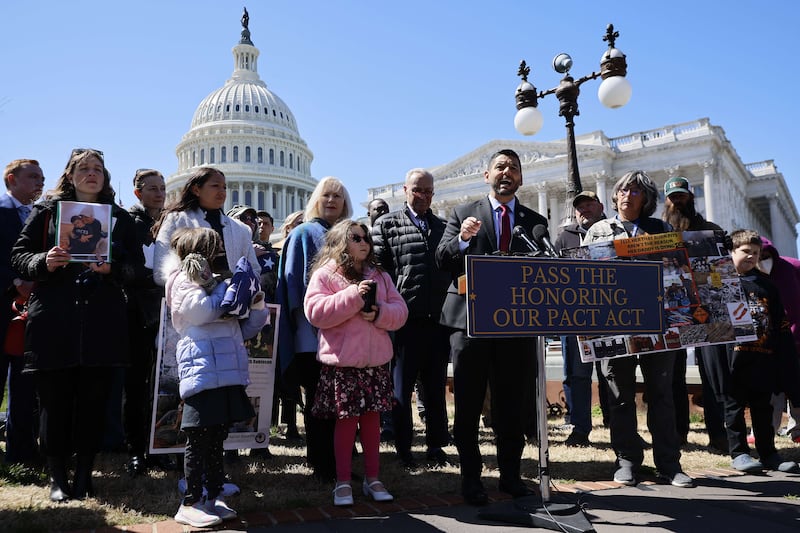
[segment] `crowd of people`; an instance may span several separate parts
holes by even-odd
[[[403,206],[393,212],[380,198],[368,203],[368,224],[353,219],[353,205],[344,183],[335,177],[321,178],[303,210],[286,217],[279,243],[271,244],[274,222],[269,213],[241,204],[225,212],[226,176],[214,167],[199,167],[185,182],[176,200],[167,206],[164,176],[155,169],[138,169],[132,180],[138,204],[126,211],[117,205],[102,151],[75,148],[54,190],[43,192],[44,174],[35,159],[15,159],[3,171],[7,194],[0,197],[1,282],[5,288],[0,336],[22,307],[27,313],[22,354],[0,353],[1,391],[8,385],[5,462],[47,465],[52,502],[93,496],[92,471],[96,455],[104,449],[105,420],[121,419],[130,475],[143,475],[149,467],[172,468],[165,456],[147,454],[157,337],[164,298],[180,340],[176,348],[181,404],[180,430],[187,436],[182,462],[187,486],[174,520],[195,527],[213,526],[238,515],[223,498],[225,452],[222,448],[231,424],[256,417],[245,390],[249,383],[247,342],[268,323],[267,302],[281,305],[272,422],[287,424],[287,437],[298,437],[297,410],[302,407],[307,463],[318,480],[333,484],[333,505],[354,505],[352,478],[360,479],[363,495],[381,503],[394,498],[379,478],[381,429],[392,428],[396,458],[405,468],[415,468],[412,398],[424,406],[426,462],[433,467],[456,463],[443,449],[456,444],[463,499],[474,506],[488,503],[478,438],[482,414],[496,436],[499,490],[517,498],[534,492],[522,479],[521,460],[526,438],[532,438],[536,342],[533,337],[479,338],[467,336],[466,299],[462,286],[466,255],[527,253],[530,246],[515,233],[534,234],[548,219],[521,203],[522,165],[514,150],[493,153],[484,172],[487,195],[453,209],[445,221],[431,210],[435,181],[431,172],[415,167],[405,175]],[[786,411],[790,420],[785,432],[800,442],[800,261],[780,256],[772,243],[752,230],[736,230],[726,239],[756,326],[758,341],[697,348],[710,446],[731,455],[732,467],[747,472],[769,469],[796,473],[800,466],[781,457],[773,443]],[[679,464],[689,427],[685,349],[582,363],[576,336],[561,337],[570,446],[590,446],[592,374],[596,367],[600,402],[616,456],[615,482],[636,485],[645,447],[637,426],[636,367],[643,376],[655,467],[663,481],[682,488],[695,485]],[[573,200],[575,223],[564,227],[554,244],[557,251],[597,242],[677,231],[723,229],[697,214],[688,179],[674,176],[664,185],[665,211],[656,219],[659,190],[647,174],[637,169],[619,178],[612,190],[612,217],[594,192],[582,191]],[[112,224],[98,242],[76,260],[60,226],[83,246],[96,204],[110,206]],[[451,437],[446,405],[447,367],[452,362],[455,415]],[[81,202],[86,211],[59,221],[61,202]],[[353,451],[357,438],[363,450],[364,478],[353,472]],[[750,409],[754,435],[747,436],[745,408]],[[99,241],[108,247],[107,256],[98,252]]]

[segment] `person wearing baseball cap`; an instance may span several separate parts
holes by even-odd
[[[563,444],[570,446],[590,446],[589,435],[592,429],[591,414],[592,388],[592,369],[597,365],[597,371],[600,403],[604,421],[608,421],[607,382],[600,371],[599,364],[583,363],[581,359],[576,336],[561,336],[564,375],[563,386],[568,413],[568,424],[572,426],[572,431]],[[588,229],[597,221],[606,218],[603,203],[594,191],[584,190],[576,195],[572,203],[575,210],[574,214],[576,222],[564,227],[553,245],[559,252],[563,249],[579,247],[582,239]]]
[[[661,219],[672,225],[675,231],[722,230],[719,226],[706,220],[696,210],[694,200],[695,198],[687,178],[682,176],[678,176],[668,179],[664,186],[665,204]]]
[[[664,189],[664,193],[667,197],[674,193],[682,193],[691,194],[690,186],[688,179],[682,176],[677,176],[669,179],[665,184]]]
[[[667,180],[664,186],[665,204],[661,219],[672,225],[675,231],[693,231],[708,230],[723,231],[718,225],[706,220],[695,210],[695,198],[687,178],[682,176],[676,176]],[[709,438],[709,448],[728,453],[727,436],[723,419],[722,405],[713,398],[717,398],[712,389],[712,382],[707,373],[709,368],[713,368],[718,348],[712,345],[698,348],[695,352],[701,354],[698,358],[698,368],[703,388],[704,406],[704,418]],[[677,431],[682,443],[687,442],[689,427],[689,408],[688,391],[685,378],[686,374],[686,350],[679,350],[673,370],[673,402],[675,407]]]

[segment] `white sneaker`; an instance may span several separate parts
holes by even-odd
[[[235,519],[237,516],[237,512],[228,506],[222,497],[218,496],[215,500],[206,500],[205,508],[208,512],[217,516],[224,521]]]
[[[218,515],[209,513],[205,507],[203,502],[199,501],[193,505],[181,505],[174,519],[178,523],[195,527],[204,528],[220,524],[222,520]]]

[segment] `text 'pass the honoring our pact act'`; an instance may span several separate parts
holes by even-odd
[[[664,330],[663,276],[661,263],[651,261],[602,261],[502,256],[466,256],[467,334],[472,337],[492,337],[546,335],[660,333]]]

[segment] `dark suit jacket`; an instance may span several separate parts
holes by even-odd
[[[12,316],[11,309],[11,295],[16,294],[16,290],[13,286],[13,280],[20,275],[11,267],[11,249],[16,242],[23,226],[18,211],[11,198],[7,193],[0,193],[0,326],[0,348],[5,335],[8,324]]]
[[[436,251],[436,260],[438,267],[451,273],[452,279],[443,308],[440,322],[447,326],[458,329],[466,329],[466,296],[458,294],[458,277],[464,273],[465,266],[464,255],[487,255],[497,251],[497,242],[494,215],[488,196],[474,202],[456,207],[449,218],[441,241]],[[514,215],[514,225],[522,226],[530,237],[535,226],[540,224],[547,226],[546,218],[521,204],[517,197]],[[481,221],[481,227],[477,235],[470,240],[468,246],[462,253],[459,249],[460,229],[463,220],[471,216]],[[510,248],[511,252],[528,252],[526,245],[520,239],[512,238]]]

